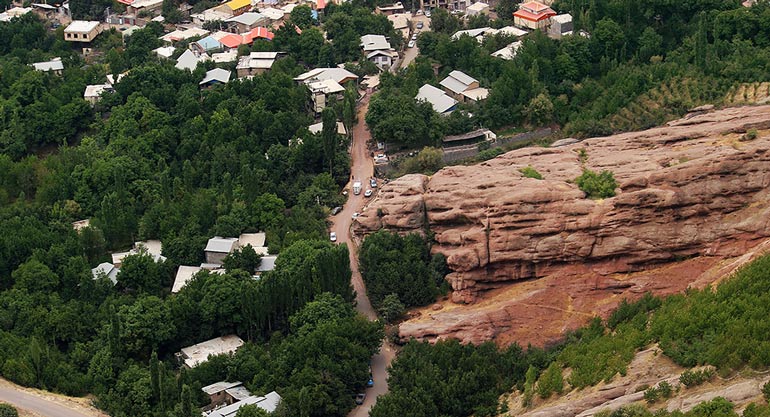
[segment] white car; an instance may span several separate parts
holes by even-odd
[[[431,17],[431,13],[430,10],[428,10],[425,12],[425,16],[429,18]]]
[[[415,41],[411,40],[408,43],[408,48],[414,48],[416,44],[415,45]]]
[[[336,232],[331,232],[330,235],[330,240],[331,242],[335,242],[337,241],[337,237]]]
[[[359,215],[359,213],[358,212],[354,212],[352,215],[352,219],[356,219]]]
[[[418,9],[416,13],[416,15],[421,15],[423,14],[423,10],[422,9]]]
[[[412,41],[416,41],[418,36],[416,32],[415,34],[412,35],[411,39]]]
[[[367,189],[364,194],[365,197],[371,197],[372,193],[372,190],[371,189]]]

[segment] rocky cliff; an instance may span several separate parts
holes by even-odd
[[[592,139],[560,148],[530,148],[513,151],[479,165],[446,167],[433,176],[409,175],[387,184],[354,225],[354,232],[360,236],[382,228],[404,232],[430,229],[435,237],[434,251],[444,253],[453,272],[447,277],[453,287],[451,301],[401,325],[402,337],[455,337],[474,342],[495,338],[503,344],[513,340],[543,344],[584,323],[592,315],[605,314],[624,297],[632,298],[648,291],[664,294],[680,291],[692,284],[706,285],[736,266],[729,262],[748,253],[770,235],[770,105],[727,109],[692,115],[659,128]],[[596,171],[611,170],[619,184],[616,197],[600,200],[588,199],[574,183],[584,168]],[[525,178],[520,169],[531,166],[542,175],[543,180]],[[748,141],[745,132],[755,129],[759,135]],[[462,308],[455,303],[474,304]]]

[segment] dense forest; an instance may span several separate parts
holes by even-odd
[[[770,292],[770,254],[745,266],[733,277],[720,284],[716,289],[688,290],[685,294],[659,299],[648,294],[633,303],[623,302],[606,321],[595,319],[587,326],[568,335],[562,343],[546,350],[529,348],[524,352],[515,344],[504,350],[497,350],[493,345],[461,346],[455,341],[444,341],[431,345],[414,341],[408,343],[394,363],[389,381],[391,392],[380,400],[372,410],[372,416],[380,417],[407,414],[411,410],[426,410],[425,415],[467,416],[471,415],[494,415],[506,409],[498,405],[500,395],[513,389],[520,391],[525,401],[536,395],[546,398],[575,389],[583,389],[626,373],[627,367],[636,352],[656,342],[665,355],[681,366],[711,365],[716,369],[717,377],[728,377],[746,369],[763,371],[770,367]],[[685,416],[733,416],[732,404],[716,400],[694,409]],[[770,406],[761,405],[748,408],[744,416],[770,416]],[[647,411],[630,409],[610,416],[651,416]],[[682,386],[700,382],[683,377]],[[711,377],[696,374],[688,374],[690,379]],[[461,393],[470,387],[479,387],[471,392]],[[564,369],[569,369],[568,377],[562,378]],[[764,388],[770,398],[770,384]],[[711,406],[723,411],[713,413]]]
[[[768,80],[770,73],[770,5],[763,1],[750,8],[742,7],[738,1],[689,1],[567,0],[554,2],[553,9],[574,15],[575,34],[555,41],[538,30],[525,36],[514,58],[508,61],[489,55],[517,39],[500,34],[485,37],[482,44],[467,35],[454,40],[450,36],[457,30],[469,27],[509,25],[516,2],[504,0],[496,7],[501,20],[470,19],[462,21],[442,10],[436,10],[431,19],[432,31],[421,32],[417,42],[421,54],[413,65],[393,77],[383,76],[381,92],[374,96],[366,119],[376,139],[409,146],[435,146],[444,134],[455,134],[477,126],[498,129],[560,125],[564,135],[581,137],[603,135],[618,131],[648,128],[683,114],[690,108],[705,103],[720,103],[732,85]],[[436,86],[451,70],[460,70],[479,80],[481,85],[491,90],[488,99],[480,103],[463,104],[448,117],[426,117],[430,109],[412,100],[420,86],[428,82]]]
[[[369,358],[379,347],[383,329],[354,313],[347,246],[328,243],[326,219],[330,208],[342,203],[341,187],[348,179],[347,139],[335,134],[337,118],[349,122],[356,97],[350,95],[323,113],[324,132],[311,135],[307,90],[292,79],[320,61],[320,49],[306,51],[307,42],[302,42],[266,74],[201,91],[198,83],[212,62],[191,72],[175,69],[173,63],[153,56],[162,27],[154,23],[123,40],[120,32],[105,31],[96,44],[104,61],[85,62],[63,38],[61,30],[51,31],[32,14],[0,24],[0,344],[0,374],[16,383],[74,395],[95,394],[96,404],[114,416],[194,416],[206,400],[199,388],[225,378],[237,378],[255,393],[277,391],[284,397],[284,415],[311,416],[343,416],[354,406],[353,397],[367,382]],[[275,269],[254,280],[251,275],[260,258],[244,249],[225,260],[226,275],[200,273],[177,294],[169,294],[176,266],[203,263],[206,240],[215,235],[228,236],[264,230],[270,252],[279,254]],[[179,348],[233,332],[248,342],[235,356],[214,358],[211,363],[180,373],[173,355]],[[135,240],[161,239],[166,261],[159,262],[143,251],[125,258],[115,285],[108,278],[93,279],[91,268],[110,259],[109,252],[129,249]],[[128,73],[94,107],[82,99],[85,85],[103,83],[107,74]],[[65,68],[61,76],[34,70],[29,64],[61,56]],[[341,37],[351,28],[345,18],[366,26],[371,24],[354,9],[337,11]],[[71,222],[90,218],[90,226],[76,232]]]

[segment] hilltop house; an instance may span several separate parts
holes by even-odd
[[[333,103],[340,100],[344,97],[345,87],[349,82],[356,83],[359,77],[343,68],[318,68],[299,75],[294,80],[307,86],[311,93],[312,109],[315,114],[320,114],[328,103]]]
[[[536,1],[531,1],[519,4],[519,9],[513,13],[514,19],[514,25],[523,28],[531,29],[533,30],[546,28],[550,23],[550,18],[556,15],[556,12],[546,5]]]
[[[445,78],[439,83],[445,91],[457,100],[461,102],[477,101],[486,99],[489,93],[487,89],[479,87],[479,82],[475,79],[460,71],[454,70]]]

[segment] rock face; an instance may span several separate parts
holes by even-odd
[[[511,342],[530,332],[529,341],[542,344],[563,331],[583,324],[588,317],[609,311],[623,297],[639,296],[646,291],[665,294],[684,290],[692,281],[705,285],[718,278],[724,260],[744,255],[770,236],[770,106],[733,108],[700,114],[649,130],[591,139],[558,148],[530,148],[513,151],[479,165],[447,167],[430,178],[412,174],[389,183],[354,224],[354,232],[360,236],[384,228],[401,232],[432,230],[435,236],[434,252],[444,253],[453,272],[449,276],[453,303],[476,303],[463,309],[453,306],[401,325],[402,335],[432,339],[449,336],[475,342],[497,337]],[[619,184],[615,198],[588,200],[573,182],[584,169],[612,171]],[[546,319],[560,323],[552,334],[534,330]],[[519,170],[530,165],[542,175],[543,180],[525,178]],[[743,134],[750,129],[758,129],[757,139],[742,142]],[[537,278],[543,282],[526,282],[514,291],[509,284]],[[466,336],[460,328],[472,328]]]

